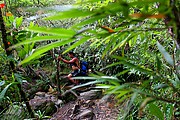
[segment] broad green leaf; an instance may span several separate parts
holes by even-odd
[[[19,28],[21,26],[23,19],[22,15],[21,17],[17,18],[16,19],[16,28]]]
[[[23,45],[28,44],[34,42],[38,42],[50,40],[56,40],[70,38],[69,36],[65,36],[61,35],[63,36],[39,36],[32,38],[26,40],[14,45],[11,47],[10,48],[10,49],[13,48]]]
[[[53,48],[58,47],[64,45],[73,41],[73,39],[68,40],[58,41],[44,46],[39,48],[30,56],[29,56],[22,61],[21,61],[20,65],[24,64],[25,63],[29,62],[34,59],[35,59],[41,55],[42,54],[52,49]]]
[[[174,62],[170,55],[161,44],[157,41],[157,45],[159,50],[163,55],[165,59],[170,65],[174,66]]]
[[[55,28],[41,27],[33,26],[31,27],[30,27],[26,30],[29,30],[35,32],[49,34],[62,36],[67,37],[73,37],[74,34],[76,34],[76,32],[72,30],[68,29],[59,28]]]
[[[5,83],[5,81],[1,81],[0,84],[0,86],[3,86]]]
[[[64,54],[73,49],[74,48],[75,48],[82,44],[86,42],[90,37],[85,37],[79,40],[68,48],[67,50],[62,53],[63,54]]]
[[[18,50],[18,56],[22,59],[24,59],[25,55],[27,54],[24,49],[21,48],[21,50]]]
[[[9,88],[9,87],[13,85],[20,84],[18,82],[14,82],[9,84],[1,91],[0,96],[0,100],[1,102],[4,97],[6,92]]]
[[[82,10],[74,8],[75,9],[71,9],[67,11],[56,13],[57,14],[46,18],[44,19],[47,20],[58,20],[69,19],[81,17],[83,17],[90,16],[94,13],[89,11],[83,10]]]
[[[158,118],[160,119],[158,120],[164,120],[164,116],[160,108],[156,105],[152,103],[150,104],[149,105],[149,109],[150,113]]]

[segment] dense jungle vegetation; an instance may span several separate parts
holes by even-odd
[[[64,88],[68,81],[62,77],[70,72],[68,65],[56,59],[60,54],[64,59],[69,59],[67,55],[68,51],[74,51],[79,59],[88,61],[90,71],[87,77],[81,76],[76,78],[84,83],[73,87],[71,92],[74,94],[78,88],[93,86],[94,89],[101,90],[104,97],[113,95],[116,101],[116,106],[126,104],[123,108],[119,108],[117,119],[122,120],[178,120],[180,117],[180,40],[180,0],[65,0],[5,0],[0,2],[0,37],[1,35],[0,45],[0,119],[40,119],[50,119],[52,114],[47,114],[38,108],[35,111],[29,102],[38,91],[48,91],[51,87],[56,93],[56,97],[60,98],[67,92]],[[71,96],[67,96],[63,105],[75,99]],[[53,107],[50,111],[57,109]]]

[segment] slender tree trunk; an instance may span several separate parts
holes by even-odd
[[[176,25],[172,28],[170,28],[171,34],[171,35],[175,40],[177,51],[179,51],[180,49],[180,12],[179,8],[180,6],[180,2],[177,0],[170,0],[170,5],[172,9],[172,12],[174,16],[174,18],[169,18],[172,19],[175,24]],[[176,68],[176,73],[179,79],[180,79],[180,60],[178,60],[175,66]],[[180,96],[180,95],[178,91],[177,90],[176,96],[177,100]],[[177,107],[178,109],[179,105],[178,102],[174,105],[176,109]],[[174,118],[175,120],[179,118],[179,116],[174,115]],[[178,112],[177,109],[174,111]],[[175,57],[180,57],[178,56],[177,56]]]
[[[176,0],[170,0],[170,7],[173,9],[171,9],[172,11],[171,12],[173,16],[172,18],[170,15],[166,17],[165,22],[165,23],[168,27],[168,31],[171,36],[174,40],[176,47],[176,52],[180,50],[180,10],[177,8],[180,7],[180,3]],[[180,60],[175,62],[176,66],[175,64],[176,73],[179,79],[180,79]],[[172,22],[175,24],[173,25],[169,25],[170,22]],[[177,57],[179,56],[174,56]]]
[[[54,60],[56,64],[56,83],[58,90],[59,94],[61,95],[60,81],[60,67],[59,60],[56,58],[55,53],[55,49],[54,49],[50,51],[51,53],[51,55]],[[60,49],[59,47],[58,53],[59,55]],[[47,42],[50,43],[50,42],[51,41]]]
[[[9,47],[8,43],[6,30],[3,18],[2,11],[0,8],[0,28],[2,36],[2,40],[4,45],[4,49],[5,49],[7,56],[8,56],[12,55],[12,51],[8,49]],[[21,84],[16,85],[18,86],[21,96],[22,100],[26,102],[25,103],[29,113],[31,116],[32,117],[34,118],[34,115],[32,110],[29,104],[28,99],[27,99],[25,94],[23,90],[22,91],[22,87]],[[10,66],[12,71],[14,71],[15,66],[13,62],[14,61],[10,61]]]
[[[175,24],[175,28],[172,28],[175,30],[171,31],[175,34],[175,39],[177,43],[177,49],[180,50],[180,12],[177,7],[180,7],[180,3],[176,0],[171,0],[170,4],[171,2],[172,12],[174,16],[174,21],[176,25]]]
[[[56,67],[57,72],[56,75],[57,86],[59,94],[61,95],[60,81],[59,77],[60,79],[60,66],[59,62],[60,62],[55,56],[56,65],[57,69]],[[60,52],[60,47],[58,50],[58,55]]]
[[[176,0],[170,0],[170,4],[172,9],[172,12],[174,16],[174,19],[173,20],[175,24],[174,28],[171,28],[172,33],[172,37],[175,39],[177,51],[179,51],[180,49],[180,10],[176,7],[180,7],[180,2],[179,2]],[[178,61],[177,62],[175,68],[176,66],[176,73],[180,80],[180,60]]]
[[[56,75],[57,85],[59,93],[60,94],[61,94],[60,83],[60,78],[59,80],[60,76],[60,67],[59,60],[56,60],[57,71]]]
[[[4,46],[5,51],[7,55],[8,56],[12,55],[12,51],[7,49],[9,48],[9,45],[8,44],[7,35],[4,23],[2,14],[2,10],[0,8],[0,30],[1,28],[2,39]],[[15,67],[13,61],[10,61],[10,66],[13,71]]]

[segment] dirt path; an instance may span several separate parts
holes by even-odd
[[[53,116],[50,120],[116,120],[118,117],[118,111],[119,113],[118,107],[114,106],[117,105],[114,103],[116,103],[113,97],[111,96],[107,98],[97,98],[98,93],[96,92],[98,91],[89,91],[87,92],[81,93],[78,99],[77,100],[72,102],[72,101],[66,104],[60,108],[58,110]],[[96,96],[93,96],[94,95]]]

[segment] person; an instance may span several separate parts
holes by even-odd
[[[60,60],[64,62],[65,63],[70,64],[70,66],[72,70],[72,72],[67,76],[70,81],[76,84],[80,83],[79,82],[78,80],[75,80],[71,78],[77,76],[80,74],[80,62],[78,58],[76,57],[75,56],[74,52],[69,52],[68,55],[71,59],[72,60],[68,60],[64,59],[60,56],[58,56],[58,60]]]

